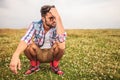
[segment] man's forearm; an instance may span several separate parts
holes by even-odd
[[[20,41],[20,42],[16,50],[13,55],[13,59],[15,57],[19,57],[20,54],[26,49],[27,45],[24,41]]]
[[[64,33],[64,29],[61,18],[59,14],[56,9],[57,8],[51,8],[50,13],[51,11],[51,13],[56,19],[57,26],[56,24],[57,30],[57,34],[63,34]]]
[[[61,18],[60,17],[59,15],[57,18],[56,16],[57,28],[57,33],[59,34],[63,34],[64,33],[64,29]]]

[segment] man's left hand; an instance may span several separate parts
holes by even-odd
[[[57,17],[58,19],[59,15],[56,8],[52,8],[51,7],[50,12],[56,19]]]

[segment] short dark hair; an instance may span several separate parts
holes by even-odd
[[[42,5],[40,12],[41,12],[41,16],[44,17],[45,17],[45,15],[51,10],[49,9],[56,7],[53,5],[44,5],[43,7]]]

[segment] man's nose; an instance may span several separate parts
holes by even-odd
[[[56,22],[56,19],[54,17],[53,22]]]

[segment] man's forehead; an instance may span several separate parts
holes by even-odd
[[[49,11],[46,15],[47,17],[52,16],[53,16]]]

